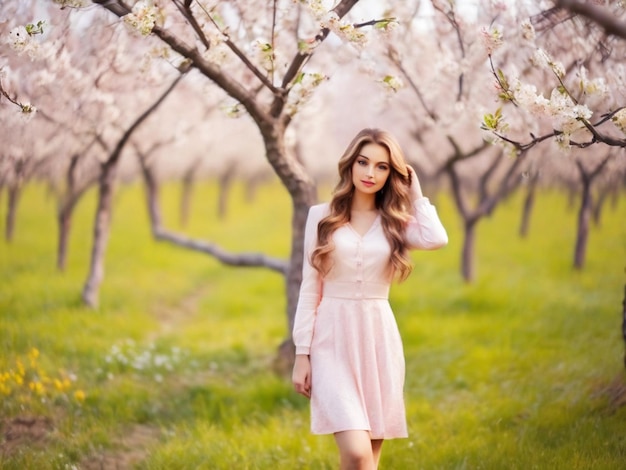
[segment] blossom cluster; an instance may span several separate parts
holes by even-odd
[[[275,56],[274,49],[268,41],[260,39],[256,39],[252,44],[252,49],[258,61],[265,70],[269,72],[273,70],[274,66]]]
[[[77,379],[75,375],[61,370],[56,376],[49,375],[39,364],[40,353],[38,349],[32,348],[25,357],[17,357],[12,364],[5,370],[0,372],[0,394],[3,398],[3,408],[9,408],[15,406],[22,408],[58,399],[72,400],[80,405],[87,397],[84,391],[76,388],[71,394],[74,383]]]
[[[35,34],[40,34],[40,30],[33,30],[32,25],[21,25],[10,30],[7,42],[14,51],[20,55],[25,54],[32,60],[34,60],[38,58],[40,54],[40,44],[34,38]]]
[[[626,135],[626,108],[622,108],[613,115],[611,119],[612,121],[615,125],[617,127]]]
[[[289,102],[287,108],[288,113],[293,116],[302,105],[309,100],[316,88],[322,83],[328,79],[326,75],[319,73],[302,72],[296,79],[292,90],[290,94]]]
[[[88,1],[84,0],[53,0],[53,2],[61,6],[62,9],[67,7],[72,8],[81,8],[86,6]]]
[[[380,80],[380,81],[388,92],[394,93],[398,91],[404,87],[404,83],[400,77],[391,75],[387,75]]]
[[[162,22],[163,18],[163,12],[153,0],[142,0],[133,5],[132,12],[124,16],[124,21],[132,30],[137,32],[144,36],[146,36],[150,34],[156,24]]]
[[[488,55],[494,54],[492,53],[499,48],[503,45],[503,35],[501,30],[495,27],[490,28],[484,27],[481,30],[481,39],[484,47]]]

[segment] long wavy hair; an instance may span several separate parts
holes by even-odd
[[[364,145],[372,143],[385,147],[389,153],[390,172],[384,187],[375,194],[375,204],[381,216],[381,223],[386,237],[391,247],[391,253],[389,261],[389,275],[402,281],[410,274],[412,267],[404,234],[406,225],[410,216],[409,210],[412,204],[409,190],[411,181],[402,150],[395,138],[387,131],[366,128],[359,132],[348,146],[338,163],[339,181],[334,189],[329,214],[318,223],[318,245],[312,252],[310,261],[313,267],[324,277],[331,269],[330,255],[334,249],[332,238],[333,232],[350,221],[353,194],[355,190],[352,175],[353,165]]]

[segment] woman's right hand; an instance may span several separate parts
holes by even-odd
[[[310,399],[311,393],[311,369],[309,355],[296,355],[292,376],[292,382],[296,392]]]
[[[412,197],[414,201],[419,199],[423,197],[421,186],[419,180],[415,171],[410,165],[406,165],[407,170],[409,174],[410,190]]]

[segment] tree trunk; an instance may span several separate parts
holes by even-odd
[[[535,199],[536,191],[536,184],[531,183],[528,187],[524,202],[521,222],[520,227],[519,234],[521,238],[526,238],[528,234],[530,224],[530,220]]]
[[[104,265],[106,249],[109,237],[115,174],[116,175],[117,161],[113,164],[104,164],[99,181],[99,196],[94,225],[94,239],[91,257],[90,270],[83,290],[82,297],[83,301],[89,306],[93,308],[97,307],[99,299],[99,292],[100,286],[104,277]]]
[[[609,198],[610,194],[613,189],[612,187],[605,187],[600,190],[593,208],[593,222],[595,226],[600,227],[601,225],[602,212],[606,202]]]
[[[228,200],[236,169],[236,164],[230,164],[219,177],[218,184],[218,204],[217,211],[218,217],[221,221],[226,217],[228,205]]]
[[[461,267],[462,276],[465,282],[469,283],[473,282],[475,273],[475,258],[474,253],[475,249],[476,227],[476,223],[473,221],[465,221],[464,226],[464,236],[462,252]]]
[[[286,338],[280,346],[275,366],[279,372],[286,373],[290,370],[293,363],[295,350],[292,339],[292,332],[302,276],[304,245],[304,233],[309,209],[317,200],[317,193],[314,181],[306,172],[303,166],[286,152],[284,143],[285,129],[284,124],[278,121],[259,123],[265,146],[267,158],[289,193],[292,201],[291,240],[291,248],[286,277],[287,319],[288,330]]]
[[[583,185],[582,198],[578,215],[577,234],[574,257],[574,267],[577,269],[583,269],[585,262],[588,238],[591,215],[593,208],[591,194],[590,181],[585,181]]]
[[[99,288],[104,276],[104,258],[109,236],[115,176],[123,149],[133,133],[159,106],[172,91],[184,76],[184,72],[182,72],[170,85],[159,98],[138,117],[123,134],[107,161],[103,164],[99,180],[99,197],[94,226],[94,240],[89,273],[83,291],[82,300],[89,306],[94,307],[98,305]]]
[[[69,237],[73,211],[75,205],[74,202],[68,202],[61,207],[57,216],[59,233],[57,252],[57,267],[59,271],[65,271],[66,267]]]
[[[12,242],[14,234],[17,207],[21,193],[21,184],[17,183],[9,185],[8,190],[7,208],[5,232],[5,240],[8,242]]]
[[[159,200],[160,186],[152,170],[145,162],[143,158],[140,159],[146,192],[146,199],[151,226],[154,237],[157,235],[157,231],[162,227],[162,221]]]
[[[180,209],[180,216],[179,223],[180,227],[186,227],[188,223],[189,219],[192,192],[194,183],[194,173],[196,168],[195,165],[186,172],[182,180],[181,196]]]

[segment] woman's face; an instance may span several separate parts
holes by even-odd
[[[383,188],[390,174],[390,160],[387,148],[378,144],[373,143],[369,143],[364,145],[354,161],[352,168],[352,180],[355,190],[367,194],[374,194]]]

